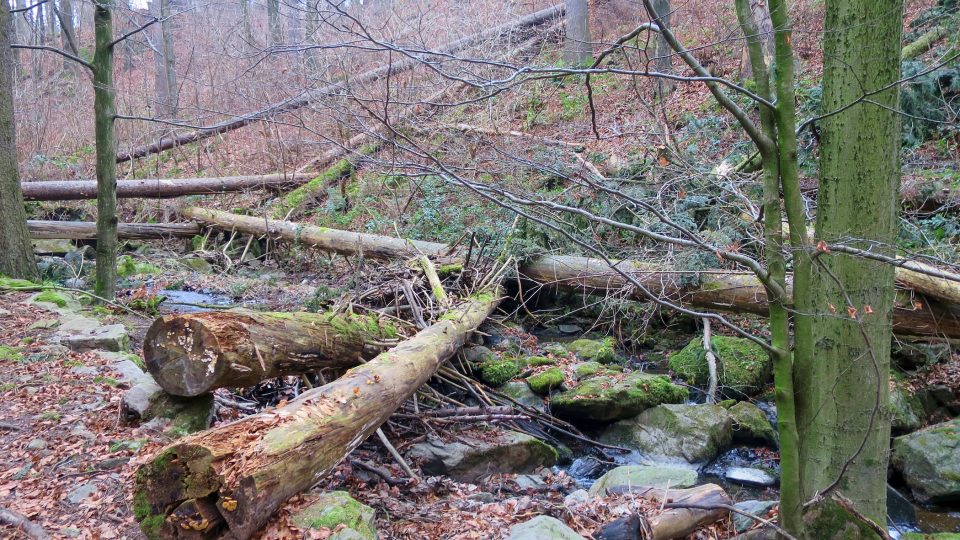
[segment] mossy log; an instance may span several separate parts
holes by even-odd
[[[352,175],[355,169],[354,159],[373,154],[379,147],[379,143],[373,143],[359,148],[355,153],[355,156],[343,157],[314,178],[282,197],[273,211],[273,218],[284,219],[291,217],[296,217],[303,210],[305,206],[313,200],[330,185],[339,182]]]
[[[191,237],[201,233],[201,227],[195,223],[117,223],[117,233],[119,239],[164,239],[178,237]],[[27,220],[27,226],[31,239],[96,239],[96,222],[37,220]]]
[[[462,302],[433,325],[327,385],[310,390],[282,408],[267,411],[183,439],[167,447],[141,466],[135,479],[134,512],[148,538],[212,538],[224,533],[241,540],[251,538],[286,500],[313,485],[380,426],[408,398],[432,376],[440,364],[456,353],[470,334],[495,309],[501,296],[499,291],[477,295]]]
[[[184,217],[221,228],[259,235],[266,234],[338,254],[355,255],[384,260],[417,257],[423,254],[451,263],[463,263],[463,257],[446,244],[412,240],[305,225],[287,221],[266,220],[261,217],[241,216],[220,211],[191,207],[183,211]],[[699,278],[697,285],[681,285],[678,280],[684,273],[658,265],[633,261],[620,261],[618,267],[642,284],[650,294],[683,305],[704,309],[755,314],[764,316],[768,314],[766,289],[752,273],[719,271],[689,272],[686,277]],[[547,285],[554,285],[562,288],[600,292],[621,290],[631,285],[627,279],[615,271],[603,260],[573,256],[551,255],[527,261],[520,269],[522,277]],[[899,300],[893,314],[894,333],[905,336],[934,336],[960,338],[960,305],[940,303],[925,297],[911,298],[907,295]],[[936,294],[935,282],[950,291],[958,290],[957,283],[914,272],[897,272],[897,279],[906,285],[912,274],[923,277],[922,292]],[[632,296],[640,301],[648,298],[641,289],[633,289]]]
[[[150,372],[158,384],[168,393],[179,396],[197,396],[217,388],[250,386],[272,377],[316,371],[327,368],[347,369],[373,357],[385,349],[384,342],[397,337],[397,330],[390,322],[364,315],[295,312],[291,313],[269,313],[235,310],[161,316],[150,326],[144,341],[144,358]]]
[[[234,176],[230,177],[118,180],[115,195],[119,198],[172,198],[190,195],[206,195],[262,189],[281,189],[299,185],[309,180],[313,176],[304,174],[273,174],[256,176]],[[21,183],[25,201],[56,201],[97,199],[96,181],[90,180],[69,181],[45,181],[25,182]]]

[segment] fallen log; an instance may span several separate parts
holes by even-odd
[[[437,55],[447,55],[454,54],[502,35],[511,35],[522,29],[538,26],[563,16],[565,10],[563,3],[526,16],[514,22],[499,26],[485,31],[441,46],[434,50],[397,62],[388,64],[350,78],[349,82],[339,82],[305,92],[294,98],[270,105],[263,109],[205,128],[186,133],[173,137],[163,137],[154,142],[117,155],[118,163],[160,152],[234,130],[268,117],[302,108],[320,99],[341,93],[346,89],[379,81],[389,76],[392,77],[421,65]]]
[[[332,383],[309,391],[282,408],[264,412],[187,437],[163,449],[139,468],[135,479],[134,512],[148,538],[208,538],[223,532],[241,540],[251,538],[286,500],[313,485],[380,426],[408,398],[432,376],[441,363],[456,353],[470,334],[498,306],[500,290],[468,298],[433,325],[367,363],[354,368]]]
[[[343,255],[362,255],[368,258],[386,260],[415,257],[423,254],[452,262],[463,262],[462,257],[446,244],[410,240],[303,225],[291,222],[267,220],[261,217],[243,216],[191,206],[182,212],[185,217],[228,230],[234,229],[248,234],[269,235]],[[767,315],[768,311],[766,290],[753,274],[743,272],[711,271],[696,272],[700,284],[695,286],[680,286],[677,279],[683,273],[636,261],[620,261],[618,267],[631,275],[653,295],[696,308]],[[610,268],[604,260],[581,257],[550,255],[528,261],[520,268],[521,276],[540,283],[564,288],[600,292],[623,289],[632,285],[627,279]],[[954,305],[943,305],[931,300],[906,298],[897,303],[893,316],[894,331],[901,336],[923,336],[960,337],[960,310]],[[630,292],[635,299],[648,299],[640,289]],[[898,269],[897,279],[908,280],[911,276]],[[948,287],[955,289],[958,283],[940,279]],[[927,284],[923,290],[934,292],[935,288]],[[926,279],[937,279],[920,273]]]
[[[198,223],[160,223],[156,224],[140,223],[118,223],[118,238],[125,240],[163,239],[177,237],[190,237],[200,234],[202,230]],[[27,220],[27,227],[32,239],[70,239],[79,240],[96,238],[96,222],[33,220]]]
[[[207,195],[261,189],[281,189],[298,186],[310,180],[314,176],[308,174],[273,175],[240,176],[209,178],[117,180],[117,198],[171,198],[189,195]],[[39,181],[25,182],[21,184],[25,201],[56,201],[96,199],[96,180],[79,180],[77,181]]]
[[[251,386],[271,377],[311,372],[329,368],[346,369],[374,357],[386,348],[385,343],[398,337],[395,325],[374,316],[346,314],[297,312],[287,313],[270,313],[235,310],[162,316],[156,319],[145,334],[143,350],[147,368],[156,381],[167,393],[179,396],[198,396],[217,388]]]
[[[701,527],[723,520],[730,514],[727,509],[733,502],[726,492],[717,484],[706,484],[687,489],[664,489],[663,487],[635,486],[612,490],[612,492],[625,492],[631,495],[655,501],[667,505],[668,509],[646,521],[650,534],[644,537],[653,540],[672,540],[686,537]]]

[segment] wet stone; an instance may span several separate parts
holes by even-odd
[[[777,479],[772,475],[765,471],[760,469],[741,467],[731,467],[725,471],[725,477],[728,481],[739,484],[748,486],[767,487],[776,485]]]

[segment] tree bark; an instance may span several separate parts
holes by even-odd
[[[74,13],[72,0],[60,0],[59,4],[59,8],[56,13],[61,26],[61,45],[63,49],[77,55],[79,52],[79,47],[76,39],[76,35],[74,23]],[[63,67],[64,71],[68,72],[72,71],[76,68],[76,64],[70,59],[64,58]]]
[[[13,75],[14,65],[10,39],[13,28],[13,23],[8,2],[4,1],[0,3],[0,273],[11,277],[31,279],[38,279],[39,275],[26,225],[26,214],[20,187],[13,98]]]
[[[117,181],[116,197],[121,198],[171,198],[189,195],[205,195],[261,189],[282,189],[301,185],[315,176],[310,174],[273,174],[269,175],[209,178],[154,179],[124,180]],[[45,181],[25,182],[21,184],[25,200],[32,201],[55,201],[97,199],[97,183],[93,181],[58,181]]]
[[[284,407],[255,415],[179,440],[139,468],[135,484],[134,505],[136,516],[148,538],[195,538],[227,533],[241,540],[252,538],[286,500],[313,485],[374,431],[408,398],[432,376],[438,367],[462,346],[468,336],[497,306],[500,291],[469,298],[435,324],[365,364],[352,369],[330,384],[308,391]]]
[[[802,480],[806,498],[836,486],[860,513],[879,523],[885,523],[886,474],[889,448],[890,421],[888,415],[891,314],[896,328],[894,270],[890,265],[842,254],[817,258],[811,272],[812,338],[816,355],[798,363],[797,405],[803,461]],[[831,243],[843,238],[856,247],[895,256],[900,172],[901,131],[898,110],[902,22],[902,0],[827,0],[824,39],[823,109],[842,111],[821,122],[820,182],[815,239]],[[890,88],[871,95],[872,103],[840,109],[860,98],[864,92]]]
[[[565,29],[564,59],[569,65],[581,66],[590,62],[593,56],[591,35],[589,22],[590,16],[589,4],[588,0],[565,0],[566,10]]]
[[[279,0],[266,0],[268,16],[268,39],[267,41],[269,46],[276,46],[281,44],[283,40],[280,19],[280,4]]]
[[[347,83],[343,82],[329,85],[305,93],[299,97],[270,105],[263,109],[216,125],[182,134],[174,137],[164,137],[152,143],[116,155],[117,162],[123,162],[160,152],[234,130],[274,115],[299,109],[317,100],[343,91],[346,87]],[[562,16],[564,12],[563,6],[554,6],[524,17],[517,21],[446,44],[436,49],[437,53],[455,53],[501,35],[515,33],[519,30],[541,25]],[[384,79],[387,75],[394,76],[421,65],[422,59],[405,59],[390,65],[385,65],[352,78],[349,82],[352,86],[367,84]]]
[[[225,229],[260,235],[264,234],[343,255],[362,255],[368,258],[383,260],[414,257],[424,254],[453,262],[464,262],[447,244],[411,240],[304,225],[287,221],[268,220],[262,217],[237,215],[215,210],[191,207],[182,211],[184,217]],[[622,261],[619,268],[626,269],[653,294],[685,305],[708,309],[768,315],[767,291],[753,274],[742,272],[700,272],[700,286],[684,287],[677,284],[678,273],[670,269],[635,261]],[[564,288],[599,292],[624,289],[631,284],[601,260],[582,257],[557,255],[533,259],[520,268],[522,277]],[[909,301],[897,307],[894,313],[894,327],[898,334],[909,336],[937,335],[960,338],[960,314],[955,306],[942,306],[933,302],[925,302],[919,308]],[[640,290],[631,292],[635,299],[646,300]]]
[[[164,239],[176,237],[191,237],[201,233],[202,229],[197,223],[118,223],[118,238],[125,240],[135,240]],[[27,228],[32,239],[72,239],[76,240],[96,238],[96,222],[88,222],[35,220],[27,220]]]
[[[384,349],[383,342],[397,337],[397,331],[391,323],[369,316],[343,314],[294,312],[290,313],[266,313],[241,310],[180,315],[169,315],[158,318],[150,327],[144,340],[144,360],[157,383],[168,393],[179,396],[197,396],[217,388],[251,386],[271,377],[304,373],[330,368],[346,369],[374,357]]]
[[[115,114],[115,89],[113,75],[113,48],[111,44],[113,39],[112,20],[113,0],[101,0],[95,4],[94,16],[95,38],[96,43],[93,61],[95,135],[96,145],[97,205],[97,236],[95,293],[106,300],[114,300],[116,286],[117,218],[116,213],[117,203],[116,148],[114,118]]]
[[[179,88],[177,82],[175,68],[175,56],[173,34],[173,23],[171,19],[170,0],[159,0],[159,14],[162,20],[160,24],[160,30],[162,57],[162,64],[161,75],[165,89],[166,102],[164,114],[172,117],[176,115],[178,107]]]

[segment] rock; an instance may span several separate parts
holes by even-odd
[[[78,424],[70,431],[70,435],[76,437],[91,441],[95,439],[96,435],[82,424]]]
[[[727,409],[734,421],[734,429],[733,438],[735,443],[750,445],[758,444],[778,448],[778,434],[764,413],[756,406],[744,400]]]
[[[523,362],[527,367],[537,367],[549,365],[555,365],[557,361],[555,359],[543,356],[531,356],[526,358]]]
[[[199,257],[188,257],[180,260],[180,262],[192,270],[202,273],[209,273],[212,271],[212,267],[210,263],[204,259]]]
[[[28,304],[61,314],[75,313],[81,309],[80,303],[70,294],[62,291],[56,291],[48,289],[33,295],[25,301]]]
[[[67,496],[67,500],[72,504],[78,504],[88,497],[97,492],[97,485],[91,482],[82,484],[70,491]]]
[[[880,536],[869,526],[831,499],[827,499],[804,514],[803,520],[805,524],[807,538],[821,540],[880,540]]]
[[[592,498],[588,491],[582,489],[578,489],[565,496],[563,503],[565,507],[570,507],[589,502]]]
[[[37,254],[54,254],[61,255],[77,250],[72,240],[66,239],[41,239],[39,240],[33,240],[33,251]]]
[[[555,356],[562,358],[567,356],[568,352],[566,348],[562,344],[554,342],[544,343],[540,345],[540,349],[546,354],[552,354]]]
[[[960,418],[934,425],[913,433],[895,438],[891,458],[892,465],[904,478],[917,499],[927,502],[944,502],[960,500]]]
[[[81,277],[75,277],[64,280],[64,286],[68,288],[79,289],[83,289],[86,287],[87,283],[85,279]]]
[[[602,463],[598,459],[591,457],[580,457],[573,460],[568,468],[568,472],[572,477],[580,479],[594,479],[599,476],[604,467]]]
[[[557,328],[560,333],[566,335],[574,335],[579,334],[583,332],[583,330],[580,326],[571,324],[560,324]]]
[[[772,363],[766,351],[757,344],[747,339],[722,336],[714,336],[711,340],[711,346],[717,358],[718,381],[721,393],[737,397],[748,397],[760,393],[772,377]],[[693,338],[684,349],[670,356],[668,363],[671,370],[690,384],[703,387],[709,385],[709,373],[702,338]]]
[[[924,412],[925,416],[938,416],[951,417],[960,414],[960,396],[954,393],[950,387],[943,385],[930,385],[918,390],[915,395]]]
[[[493,351],[486,347],[481,345],[466,347],[463,350],[464,357],[467,361],[473,364],[481,364],[498,360],[497,356]]]
[[[170,435],[180,436],[207,429],[212,421],[214,413],[213,394],[208,394],[195,397],[181,397],[169,395],[146,374],[146,379],[124,393],[121,402],[121,408],[127,420],[144,423],[158,418],[171,419]]]
[[[116,458],[110,458],[102,461],[97,464],[97,468],[104,470],[109,470],[121,467],[130,461],[131,458],[127,457],[118,457]]]
[[[919,367],[930,366],[950,358],[952,351],[949,342],[912,342],[901,340],[894,340],[891,349],[891,362],[900,368],[911,370]]]
[[[615,362],[617,359],[615,348],[615,342],[612,337],[608,337],[601,340],[585,339],[579,339],[568,344],[567,349],[581,359],[587,361],[594,361],[605,364]]]
[[[92,332],[102,327],[102,325],[98,320],[80,315],[73,315],[62,320],[58,330],[58,336],[73,334],[88,333]]]
[[[641,519],[637,513],[632,513],[629,515],[618,519],[603,526],[598,536],[598,540],[638,540],[642,538],[641,529]]]
[[[549,394],[551,390],[559,388],[563,385],[565,378],[563,371],[560,368],[552,367],[538,374],[526,378],[526,382],[534,393],[541,395],[545,395]]]
[[[777,505],[778,501],[767,501],[749,500],[734,504],[735,508],[762,518],[766,515],[768,511]],[[744,532],[756,523],[755,519],[736,513],[731,513],[733,523],[736,533]]]
[[[113,325],[103,326],[85,333],[75,334],[65,336],[62,341],[72,350],[76,352],[85,352],[93,350],[103,350],[116,352],[126,350],[129,346],[129,337],[125,327],[119,323]]]
[[[130,353],[102,352],[100,356],[110,362],[109,367],[116,375],[118,380],[132,386],[144,382],[153,381],[152,377],[146,373],[137,362],[142,362],[137,356]]]
[[[900,540],[960,540],[960,533],[943,532],[935,533],[925,533],[907,532],[900,536]]]
[[[891,381],[890,396],[891,431],[895,434],[903,434],[915,431],[923,426],[923,406],[919,399],[911,395],[903,385],[895,381]]]
[[[513,399],[519,403],[532,407],[538,410],[544,410],[544,403],[542,398],[534,394],[526,382],[512,381],[503,385],[499,390],[503,394]]]
[[[40,438],[35,438],[28,443],[27,448],[29,450],[42,450],[47,447],[47,443],[44,439]]]
[[[628,465],[614,468],[606,473],[592,485],[589,491],[590,495],[606,495],[609,490],[618,490],[640,487],[650,486],[668,488],[688,488],[695,485],[698,477],[697,471],[690,469],[677,467]]]
[[[305,529],[316,529],[327,528],[334,531],[341,523],[346,528],[328,537],[332,539],[345,540],[355,538],[360,538],[366,540],[376,540],[378,536],[375,525],[375,514],[374,510],[351,497],[346,491],[334,491],[321,494],[315,502],[293,514],[291,518],[294,524]],[[352,531],[353,537],[349,533],[343,534],[347,530]]]
[[[96,376],[100,374],[100,369],[95,366],[75,366],[70,369],[70,373],[75,375],[84,376]]]
[[[732,444],[733,418],[725,409],[716,405],[703,404],[699,405],[662,405],[645,411],[635,418],[618,422],[609,427],[599,438],[601,442],[635,449],[641,452],[658,456],[681,458],[690,463],[702,463],[710,460]]]
[[[545,490],[548,486],[548,485],[540,475],[523,474],[517,476],[514,481],[520,489],[539,491]]]
[[[421,468],[426,475],[434,476],[445,475],[460,481],[473,482],[487,475],[499,473],[509,473],[520,474],[533,472],[540,467],[549,467],[556,463],[558,455],[555,449],[537,439],[523,433],[508,431],[499,434],[489,440],[482,440],[469,437],[460,437],[458,441],[447,443],[435,439],[413,445],[408,452],[408,457],[421,462]]]
[[[469,496],[468,499],[479,502],[484,504],[496,502],[496,497],[492,493],[486,492],[480,492]]]
[[[523,523],[515,525],[510,528],[507,540],[583,540],[585,539],[562,522],[555,518],[541,515]]]
[[[593,361],[589,362],[584,362],[574,365],[574,374],[577,380],[583,380],[596,375],[614,375],[623,371],[622,367],[618,365],[605,365]]]
[[[897,490],[887,484],[887,515],[890,522],[901,525],[912,525],[917,523],[917,513],[913,503]]]
[[[28,330],[45,329],[52,328],[60,324],[60,319],[42,319],[35,322],[28,326]]]
[[[60,533],[64,536],[72,538],[80,536],[81,532],[80,530],[72,527],[65,527],[60,529]]]
[[[741,467],[732,467],[727,469],[724,476],[729,481],[740,485],[762,487],[769,487],[777,485],[777,478],[762,469]]]
[[[672,384],[666,376],[635,372],[624,376],[597,376],[586,379],[574,388],[553,396],[551,400],[551,410],[557,416],[579,422],[608,422],[632,417],[651,407],[666,403],[681,403],[689,397],[688,389]]]
[[[480,379],[485,383],[495,388],[501,386],[515,377],[520,374],[520,366],[517,359],[507,359],[487,362],[480,365]]]

